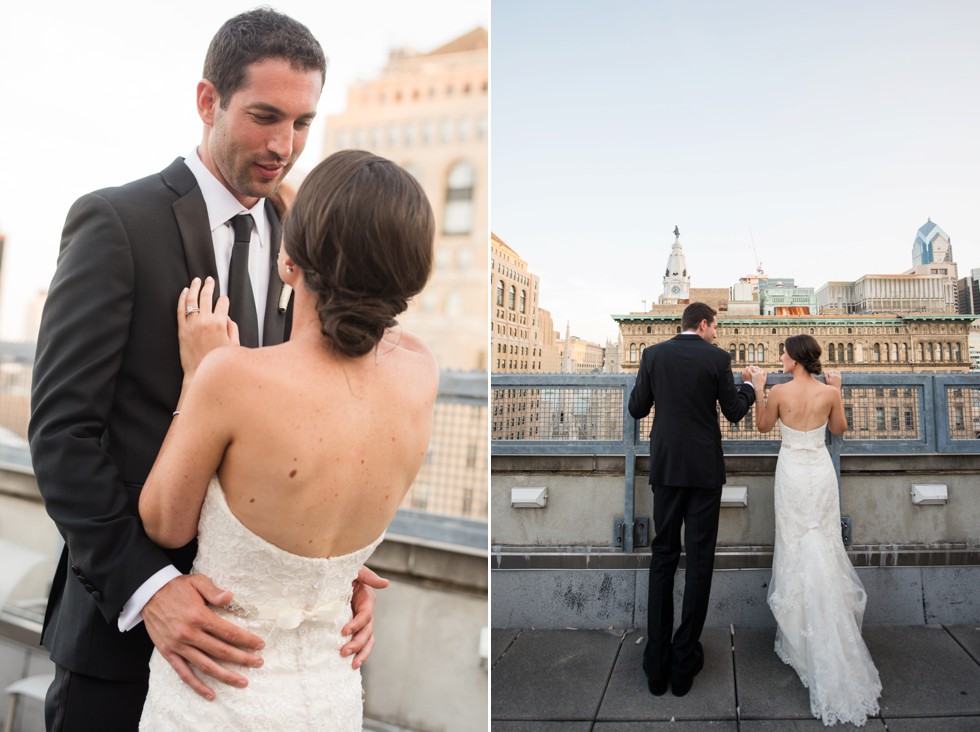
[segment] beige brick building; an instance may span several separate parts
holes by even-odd
[[[397,162],[415,175],[428,195],[436,217],[435,264],[430,283],[400,320],[406,328],[421,335],[434,351],[442,369],[487,370],[487,301],[488,179],[488,32],[481,27],[425,54],[406,50],[393,51],[379,77],[356,83],[349,88],[346,112],[326,118],[324,156],[341,149],[367,149]]]
[[[558,372],[560,364],[560,353],[550,312],[539,307],[539,277],[528,270],[528,263],[495,234],[491,234],[491,266],[490,289],[491,293],[490,346],[490,366],[494,373],[529,373]]]

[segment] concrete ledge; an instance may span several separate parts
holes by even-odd
[[[492,570],[491,628],[526,627],[560,629],[644,628],[646,624],[648,573],[645,569],[540,569],[536,570]],[[976,623],[980,615],[980,566],[974,567],[870,567],[857,570],[869,596],[864,622],[878,625],[961,624]],[[766,601],[771,569],[741,569],[715,572],[706,627],[724,627],[733,622],[746,628],[771,628],[775,623]],[[685,572],[679,569],[674,582],[675,617],[680,617]]]

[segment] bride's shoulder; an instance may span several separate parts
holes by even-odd
[[[397,328],[386,333],[378,348],[388,349],[388,355],[393,357],[398,369],[411,375],[419,386],[426,385],[436,388],[439,380],[439,367],[434,353],[425,341],[416,335],[403,329]]]

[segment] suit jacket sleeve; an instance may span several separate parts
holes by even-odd
[[[724,353],[723,366],[719,374],[719,389],[717,399],[723,414],[731,423],[737,423],[744,417],[755,401],[755,392],[751,384],[743,384],[737,389],[734,384],[734,379],[731,368],[731,357],[726,353]]]
[[[34,368],[29,438],[36,478],[47,509],[65,540],[73,573],[89,592],[107,621],[114,623],[124,603],[146,579],[171,562],[162,550],[146,537],[138,516],[139,486],[124,484],[110,450],[111,441],[126,441],[126,434],[110,434],[107,430],[113,407],[116,383],[132,323],[134,276],[133,256],[127,234],[114,208],[97,193],[81,198],[70,210],[64,229],[58,264],[43,313]]]
[[[635,384],[631,392],[628,403],[628,411],[634,419],[639,420],[648,415],[654,402],[654,394],[648,350],[644,349],[641,355],[641,362],[637,374]]]

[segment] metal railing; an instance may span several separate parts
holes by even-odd
[[[491,455],[623,455],[625,476],[624,505],[625,526],[631,526],[634,518],[634,485],[637,455],[649,455],[649,435],[654,413],[638,422],[630,416],[626,405],[636,379],[632,374],[496,374],[491,376]],[[840,458],[841,454],[980,453],[980,373],[940,375],[924,374],[844,374],[842,396],[849,427],[843,438],[828,433],[828,445],[840,482]],[[725,454],[777,454],[780,445],[778,427],[764,435],[755,430],[752,410],[739,424],[733,425],[719,415]],[[766,388],[791,379],[787,374],[770,375]],[[627,552],[634,550],[631,532],[625,531],[623,549]]]
[[[487,547],[488,495],[487,378],[486,372],[442,372],[435,410],[432,439],[422,468],[390,528],[389,533],[485,551]],[[30,410],[30,388],[35,347],[33,343],[0,343],[0,466],[20,472],[32,472],[27,437],[27,428]]]

